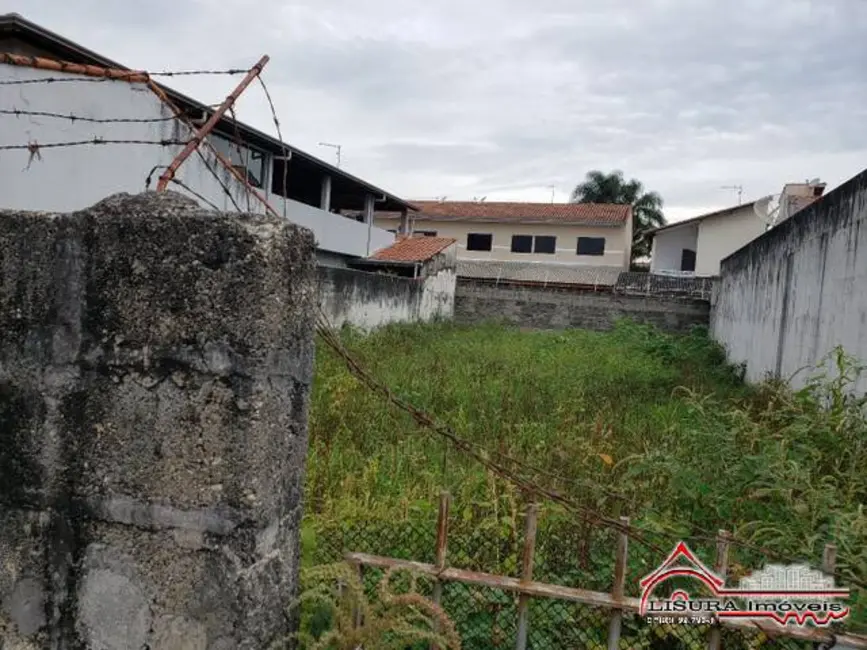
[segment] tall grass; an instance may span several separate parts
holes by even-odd
[[[355,355],[398,394],[453,427],[461,436],[542,469],[538,479],[607,514],[627,514],[643,529],[685,538],[724,528],[779,558],[818,559],[825,542],[837,543],[839,577],[867,581],[867,429],[862,403],[845,396],[858,369],[842,354],[835,358],[835,375],[817,378],[797,393],[776,382],[749,389],[702,330],[680,337],[625,323],[610,332],[527,332],[496,326],[466,327],[444,324],[389,327],[367,337],[346,333],[345,342]],[[307,486],[308,523],[317,524],[371,516],[394,521],[430,516],[440,489],[450,490],[469,527],[517,527],[520,495],[377,398],[352,377],[337,356],[323,346],[317,352],[317,376],[312,400]],[[756,567],[772,557],[767,552],[740,550],[737,559]],[[856,603],[855,621],[867,622],[863,592]]]

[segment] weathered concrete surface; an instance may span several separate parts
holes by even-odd
[[[757,382],[771,375],[791,378],[795,387],[801,387],[809,374],[798,370],[817,365],[838,345],[863,362],[867,360],[867,222],[867,176],[865,171],[722,261],[720,280],[714,296],[711,323],[712,335],[725,347],[731,362],[746,364],[746,379]],[[867,392],[867,376],[862,376],[854,389],[861,393]]]
[[[579,291],[537,287],[515,287],[503,285],[477,284],[461,278],[457,286],[455,301],[455,320],[464,324],[488,321],[504,321],[511,324],[533,328],[548,329],[578,328],[596,330],[609,330],[622,317],[653,325],[667,331],[684,331],[695,325],[707,325],[709,316],[709,304],[704,301],[670,297],[621,295],[608,292]]]
[[[116,195],[83,212],[67,214],[0,212],[0,559],[0,636],[8,648],[261,648],[290,630],[286,607],[295,593],[309,389],[312,375],[315,292],[314,244],[311,234],[284,221],[256,215],[223,215],[204,211],[177,194]]]

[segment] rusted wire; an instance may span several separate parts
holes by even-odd
[[[201,194],[176,177],[171,178],[171,182],[179,186],[200,200],[208,205],[212,208],[217,211],[222,211],[222,208],[216,205]]]
[[[288,199],[288,179],[289,157],[289,151],[282,136],[280,124],[275,105],[267,85],[260,74],[258,80],[264,92],[270,108],[278,139],[281,143],[283,151],[283,173],[282,194],[285,199]],[[286,216],[287,204],[284,199],[284,218]]]
[[[105,76],[73,77],[51,77],[5,80],[0,81],[1,86],[61,83],[98,83],[122,80],[138,83],[145,83],[149,77],[171,77],[203,75],[235,75],[247,72],[246,70],[227,69],[229,70],[202,70],[168,71],[151,72],[141,71],[129,71],[128,78]],[[71,70],[69,74],[81,74]]]
[[[72,114],[68,114],[44,111],[33,111],[18,109],[0,109],[0,115],[6,115],[18,117],[24,116],[37,117],[42,117],[68,120],[72,122],[97,123],[156,123],[174,121],[174,116],[154,118],[93,118]]]

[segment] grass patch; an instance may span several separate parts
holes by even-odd
[[[838,544],[838,580],[867,579],[867,428],[861,404],[844,396],[857,369],[843,356],[836,357],[837,376],[820,378],[797,394],[773,383],[749,389],[702,329],[679,337],[625,322],[612,331],[525,332],[495,325],[466,327],[449,324],[392,326],[365,337],[350,332],[343,337],[348,348],[397,394],[452,426],[462,437],[540,468],[537,479],[604,513],[629,515],[640,528],[670,539],[700,537],[721,527],[776,554],[818,563],[826,541]],[[424,544],[432,545],[437,493],[446,488],[455,497],[455,544],[520,537],[522,495],[460,455],[357,383],[334,353],[320,344],[310,418],[310,445],[306,491],[305,558],[357,521],[377,521],[397,535],[397,529],[423,530]],[[582,574],[556,569],[588,588],[596,571],[601,589],[610,577],[610,546],[600,540]],[[736,548],[733,572],[765,564],[765,554]],[[411,540],[387,548],[384,540],[373,551],[414,556]],[[576,527],[575,536],[592,534],[552,507],[546,517]],[[864,594],[857,594],[853,622],[867,623]],[[502,571],[511,567],[492,549]],[[653,556],[647,568],[663,559]]]

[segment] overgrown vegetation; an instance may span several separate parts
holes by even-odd
[[[418,593],[417,586],[418,576],[404,571],[391,571],[386,573],[379,582],[375,595],[368,595],[355,568],[344,562],[301,569],[302,592],[296,604],[302,611],[300,631],[291,638],[274,646],[271,650],[286,647],[293,641],[303,650],[355,650],[361,647],[382,650],[405,650],[409,648],[428,648],[433,644],[445,650],[461,650],[461,643],[453,624],[443,610]]]
[[[861,401],[845,396],[859,369],[841,353],[829,360],[833,375],[818,376],[804,389],[794,393],[778,382],[747,389],[703,330],[678,337],[628,323],[610,332],[524,332],[497,326],[473,327],[438,325],[389,327],[367,338],[347,333],[346,346],[397,393],[452,426],[461,436],[541,469],[535,478],[606,514],[629,515],[636,526],[668,540],[705,538],[723,527],[751,546],[733,548],[734,572],[792,558],[818,564],[825,542],[837,543],[838,581],[867,580],[867,426]],[[357,383],[333,352],[320,345],[312,404],[306,502],[305,559],[310,564],[336,527],[346,530],[355,521],[378,521],[384,530],[379,553],[402,554],[391,542],[401,530],[432,519],[440,489],[452,492],[456,509],[450,548],[468,548],[480,543],[479,569],[513,571],[514,557],[484,556],[485,541],[520,538],[522,495],[459,455]],[[575,554],[575,539],[563,533],[563,549],[549,542],[548,573],[576,586],[606,589],[610,581],[610,545],[599,543],[579,569],[555,565],[559,556]],[[580,530],[589,541],[591,531],[555,508],[546,508],[544,522]],[[867,624],[864,590],[855,593],[852,624]],[[640,553],[630,555],[647,563],[631,569],[631,581],[663,558]]]

